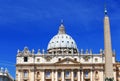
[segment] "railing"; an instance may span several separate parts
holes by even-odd
[[[51,79],[51,75],[47,75],[46,74],[45,79]]]
[[[65,79],[70,79],[71,78],[70,74],[69,76],[65,76]]]
[[[90,79],[90,76],[84,76],[84,79]]]
[[[23,77],[24,81],[25,80],[29,79],[29,77]]]

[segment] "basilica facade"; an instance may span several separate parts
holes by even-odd
[[[43,50],[42,49],[42,53],[39,49],[37,53],[34,52],[34,48],[33,50],[29,50],[28,47],[24,47],[24,50],[20,51],[19,49],[16,58],[16,81],[104,81],[110,78],[114,80],[115,81],[120,81],[120,63],[118,62],[116,62],[116,56],[114,51],[112,51],[111,46],[110,29],[109,20],[109,16],[108,18],[107,13],[105,10],[104,25],[104,42],[105,48],[103,51],[101,48],[98,54],[94,54],[93,55],[92,50],[87,50],[85,51],[81,49],[81,50],[78,49],[76,43],[72,37],[66,33],[65,28],[63,23],[62,22],[60,26],[57,35],[56,35],[52,38],[48,44],[47,53]]]

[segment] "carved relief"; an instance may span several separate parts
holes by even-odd
[[[89,61],[90,57],[91,56],[84,56],[83,58],[85,61]]]
[[[45,56],[46,61],[50,61],[52,58],[52,56]]]

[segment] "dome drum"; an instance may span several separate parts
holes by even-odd
[[[77,49],[73,48],[70,48],[64,47],[62,48],[53,48],[48,50],[48,53],[51,54],[68,54],[66,53],[71,54],[76,54],[77,53]]]

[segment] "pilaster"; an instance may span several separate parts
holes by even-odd
[[[54,77],[55,79],[54,74],[54,70],[52,70],[52,81],[54,81]]]
[[[62,70],[62,81],[64,81],[65,77],[64,79],[64,70]]]
[[[91,69],[90,74],[90,81],[93,81],[93,73]]]
[[[71,81],[74,81],[74,77],[73,70],[71,70]]]
[[[56,69],[55,74],[55,81],[58,81],[58,71]]]
[[[45,81],[45,73],[43,69],[41,73],[42,73],[42,81]]]
[[[77,75],[78,81],[80,81],[80,70],[78,70]]]
[[[84,77],[83,70],[80,72],[82,72],[81,77],[81,81],[84,81]]]

